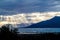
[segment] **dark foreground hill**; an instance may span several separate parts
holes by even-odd
[[[0,40],[60,40],[60,33],[56,34],[52,33],[48,33],[38,34],[17,34],[19,35],[9,34],[11,33],[7,34],[6,33],[1,35],[0,36]]]
[[[40,22],[36,24],[34,24],[30,26],[26,27],[27,28],[60,28],[60,17],[55,17],[49,20]]]
[[[60,34],[48,33],[44,33],[42,34],[27,34],[23,35],[25,34],[20,35],[21,40],[60,40]]]

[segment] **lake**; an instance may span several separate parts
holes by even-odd
[[[22,34],[34,34],[45,33],[55,33],[60,32],[60,28],[19,28],[19,32]]]

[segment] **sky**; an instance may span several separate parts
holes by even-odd
[[[19,13],[34,13],[34,12],[56,12],[56,11],[60,11],[60,0],[0,0],[0,15],[12,15],[12,14],[19,14]],[[51,30],[51,31],[56,31],[56,30],[60,32],[60,29],[59,30],[57,29],[55,30],[55,29]],[[44,32],[44,30],[41,31]],[[29,31],[28,29],[27,30]],[[49,31],[50,31],[50,30]]]
[[[9,15],[19,13],[26,13],[39,12],[47,12],[56,11],[60,11],[60,0],[0,0],[0,15]]]

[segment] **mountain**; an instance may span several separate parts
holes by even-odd
[[[60,17],[55,16],[55,17],[49,20],[40,22],[36,24],[34,24],[30,26],[26,27],[27,28],[60,28]]]

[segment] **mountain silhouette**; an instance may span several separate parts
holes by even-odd
[[[49,20],[43,21],[32,25],[25,28],[60,28],[60,17],[56,16],[55,17]]]

